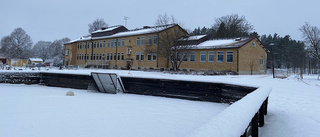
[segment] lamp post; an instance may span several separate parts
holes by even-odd
[[[272,68],[273,78],[275,78],[274,67],[274,55],[273,48],[275,44],[273,43],[268,44],[271,46],[271,51],[272,49],[271,53],[272,51]]]

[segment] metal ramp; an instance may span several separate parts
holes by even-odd
[[[103,73],[91,72],[92,77],[98,88],[99,92],[107,93],[111,93],[115,94],[122,91],[123,93],[125,90],[125,89],[122,82],[120,77],[115,73]]]

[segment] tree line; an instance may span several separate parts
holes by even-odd
[[[6,36],[1,39],[0,52],[3,55],[10,59],[21,59],[36,58],[40,58],[44,60],[49,59],[53,59],[53,63],[58,64],[62,64],[63,59],[64,55],[64,44],[69,41],[70,41],[70,39],[66,37],[67,38],[58,39],[52,42],[48,41],[39,41],[33,45],[33,42],[31,38],[26,32],[26,31],[21,28],[15,28],[11,34]]]

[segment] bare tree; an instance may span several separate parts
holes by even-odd
[[[217,33],[215,37],[222,38],[229,38],[238,37],[249,36],[250,33],[253,29],[253,25],[250,24],[245,18],[245,16],[240,16],[237,14],[232,14],[230,15],[224,16],[219,18],[215,18],[215,22],[212,27],[213,27],[213,30],[217,30]]]
[[[70,41],[70,39],[66,37],[67,38],[64,38],[56,40],[48,47],[51,53],[50,54],[50,58],[53,59],[54,59],[54,63],[57,64],[61,64],[63,63],[64,53],[64,44]]]
[[[307,47],[308,50],[309,48],[309,54],[316,59],[320,64],[320,32],[319,28],[315,26],[311,26],[309,23],[305,23],[305,25],[298,29],[302,32],[302,37],[303,37]],[[319,81],[319,78],[320,74],[319,74],[318,79]]]
[[[162,31],[158,34],[159,40],[158,47],[157,51],[159,55],[160,56],[165,58],[168,59],[171,64],[173,70],[178,70],[183,60],[187,55],[192,45],[180,45],[178,39],[182,37],[183,35],[187,34],[187,32],[176,24],[177,20],[172,16],[173,15],[169,16],[166,14],[162,15],[158,15],[158,18],[154,24],[158,27],[154,27],[159,31],[161,30]],[[169,29],[169,28],[173,28],[174,29]]]
[[[302,37],[303,37],[307,47],[311,51],[311,55],[320,61],[320,32],[319,28],[315,26],[311,26],[309,23],[305,23],[305,25],[298,29],[302,32]]]
[[[44,60],[48,59],[50,55],[51,51],[50,52],[49,47],[52,43],[51,42],[43,41],[38,41],[34,46],[32,49],[33,54],[34,52],[33,56],[38,58],[42,58]]]
[[[94,20],[94,22],[87,25],[89,26],[88,32],[91,34],[91,33],[104,27],[108,27],[108,24],[103,20],[105,19],[99,18],[101,19],[97,18],[99,19]]]
[[[29,35],[21,28],[17,28],[8,36],[6,36],[1,39],[1,51],[4,52],[5,55],[10,58],[17,58],[21,59],[25,58],[29,58],[31,54],[30,51],[33,43]]]

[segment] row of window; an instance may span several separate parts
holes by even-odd
[[[104,60],[105,56],[105,54],[92,54],[94,55],[90,54],[77,54],[76,59],[79,60],[89,60],[89,56],[90,58],[90,60]]]
[[[209,51],[207,56],[207,52],[203,51],[205,52],[200,52],[200,62],[207,62],[207,57],[208,57],[208,62],[214,62],[215,54],[214,56],[214,51]],[[233,62],[233,51],[227,51],[226,54],[226,62]],[[181,57],[183,62],[188,61],[188,57],[186,51],[185,53],[179,54],[177,55],[177,59],[180,60],[181,60]],[[224,62],[224,52],[222,51],[218,51],[217,54],[217,62]],[[194,62],[195,60],[195,52],[190,52],[189,55],[189,60],[190,62]]]
[[[125,43],[125,39],[123,38],[121,39],[116,39],[108,40],[107,43],[107,47],[118,47],[116,46],[121,47],[121,46],[124,47]]]
[[[157,54],[155,53],[147,53],[147,60],[149,61],[153,60],[151,61],[156,61],[157,57]],[[138,53],[140,52],[136,52],[136,59],[134,59],[138,61],[139,60],[143,61],[144,59],[144,52]]]
[[[105,41],[94,41],[92,46],[91,42],[82,42],[77,44],[77,49],[88,49],[90,46],[91,44],[91,48],[105,48]],[[107,47],[124,47],[125,45],[125,39],[123,38],[121,39],[117,39],[107,40]],[[153,35],[155,36],[148,36],[148,45],[157,44],[157,39],[158,41],[157,35]],[[145,37],[143,36],[141,37],[137,37],[136,40],[136,45],[144,45],[145,43]]]
[[[148,36],[148,45],[150,45],[155,44],[153,45],[157,44],[157,38],[158,40],[157,35],[153,35],[155,36]],[[136,44],[137,46],[142,45],[146,44],[145,43],[145,37],[143,36],[141,37],[137,37],[136,40]]]
[[[215,55],[214,51],[209,51],[207,56],[207,52],[200,52],[200,62],[207,62],[207,58],[208,56],[208,62],[214,62]],[[116,60],[116,58],[118,58],[117,60],[124,60],[124,53],[107,53],[106,56],[106,60]],[[95,54],[91,55],[90,53],[90,60],[105,60],[105,54]],[[233,62],[233,51],[227,51],[226,54],[226,62]],[[224,52],[222,51],[218,51],[217,54],[217,62],[224,62]],[[182,61],[188,61],[188,57],[186,51],[185,53],[179,54],[177,55],[177,59],[180,60],[181,60],[182,57]],[[77,54],[77,60],[89,60],[89,54]],[[157,55],[156,53],[147,53],[147,60],[149,61],[151,60],[156,61]],[[134,60],[139,60],[143,61],[144,59],[144,52],[136,52],[136,59]],[[189,60],[190,62],[194,62],[195,60],[195,52],[190,52],[189,55]],[[130,53],[131,55],[131,51],[130,49]]]
[[[86,42],[78,43],[77,46],[78,49],[89,49],[90,45],[91,45],[91,48],[104,48],[105,46],[105,41],[96,41],[92,43],[94,44],[92,46],[92,44],[89,43],[91,42]]]
[[[87,54],[77,54],[76,59],[79,60],[89,60],[89,56],[90,58],[90,60],[124,60],[124,53],[107,53],[105,59],[105,54],[92,54],[94,55],[90,54],[91,55]],[[156,61],[157,55],[156,53],[148,53],[147,56],[147,60],[149,61],[153,60],[151,61]],[[144,59],[144,52],[138,53],[140,52],[136,52],[136,60],[140,60],[143,61]]]
[[[224,52],[222,51],[218,51],[217,54],[217,62],[222,63],[220,62],[224,62]],[[226,54],[226,62],[233,62],[233,51],[227,51]],[[214,56],[214,51],[209,51],[208,53],[208,62],[214,62],[215,54]],[[200,52],[200,62],[205,62],[207,61],[206,58],[207,60],[206,52]]]
[[[88,49],[90,46],[91,44],[91,48],[105,48],[106,44],[105,46],[105,41],[94,41],[93,43],[93,47],[91,43],[90,45],[91,42],[86,42],[78,43],[77,46],[78,49]],[[125,43],[125,39],[123,38],[121,39],[116,39],[108,40],[107,43],[107,47],[118,47],[116,46],[120,47],[120,46],[124,47]]]

